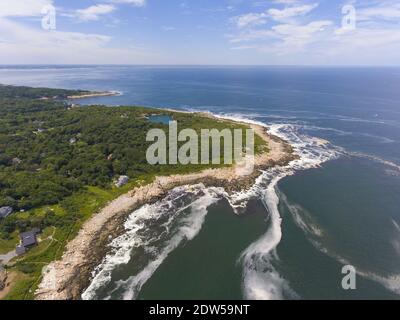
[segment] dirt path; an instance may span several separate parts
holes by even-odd
[[[7,295],[10,291],[14,282],[15,278],[17,277],[17,273],[15,272],[9,272],[7,275],[5,283],[5,288],[2,290],[0,290],[0,300],[7,296]]]

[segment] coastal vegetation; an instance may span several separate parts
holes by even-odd
[[[42,230],[39,245],[22,256],[14,258],[8,266],[9,271],[13,273],[16,280],[6,299],[31,299],[40,280],[42,268],[50,262],[60,258],[68,241],[74,238],[85,221],[112,200],[134,188],[152,182],[156,176],[191,173],[223,165],[150,165],[146,159],[146,150],[152,142],[146,142],[146,133],[151,129],[160,128],[168,132],[168,125],[149,121],[151,115],[165,115],[177,121],[180,128],[191,128],[200,133],[200,129],[247,129],[247,125],[211,118],[203,114],[182,113],[149,108],[126,106],[115,107],[99,106],[78,106],[67,100],[68,97],[91,94],[87,91],[5,86],[0,86],[0,207],[9,206],[13,208],[14,213],[0,221],[0,254],[7,253],[19,243],[19,233],[36,227]],[[265,152],[267,147],[264,140],[256,134],[255,141],[256,153]],[[114,183],[119,176],[129,176],[129,182],[118,189]]]

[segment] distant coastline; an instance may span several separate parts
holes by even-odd
[[[93,92],[85,93],[77,95],[67,96],[67,99],[73,100],[76,99],[80,99],[97,97],[116,96],[121,95],[122,93],[118,91],[107,91],[103,92]]]

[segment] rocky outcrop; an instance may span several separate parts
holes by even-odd
[[[98,213],[85,223],[77,236],[67,246],[62,259],[49,264],[43,271],[43,278],[35,294],[36,299],[51,300],[57,300],[80,299],[82,292],[90,283],[91,274],[96,266],[100,263],[107,251],[107,244],[114,238],[124,232],[123,224],[129,214],[134,210],[147,203],[152,203],[166,196],[168,191],[178,186],[201,183],[207,186],[222,186],[228,192],[239,190],[252,185],[260,173],[260,169],[265,169],[272,166],[287,164],[296,157],[288,144],[279,138],[268,135],[264,127],[252,125],[257,134],[264,138],[268,145],[269,151],[255,157],[255,169],[251,175],[241,177],[235,167],[226,167],[219,169],[209,169],[196,173],[185,175],[176,175],[156,178],[154,182],[137,188],[128,193],[121,196],[110,203]]]

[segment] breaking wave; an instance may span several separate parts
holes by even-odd
[[[383,159],[377,156],[363,153],[359,152],[348,152],[349,155],[355,157],[363,158],[379,163],[383,165],[391,168],[398,172],[400,172],[400,165],[397,164],[388,160]]]
[[[166,198],[152,205],[145,205],[131,214],[124,225],[126,232],[111,242],[111,251],[93,273],[93,279],[90,285],[83,294],[82,298],[88,300],[97,298],[100,291],[110,298],[111,294],[117,295],[120,299],[130,300],[136,298],[141,288],[157,269],[170,253],[182,243],[191,240],[197,235],[201,228],[207,213],[207,208],[218,201],[221,197],[223,190],[216,188],[205,188],[204,185],[200,185],[179,187],[171,190]],[[134,262],[135,275],[123,280],[113,279],[113,273],[120,265],[126,265],[130,262]]]
[[[256,121],[234,116],[221,116],[225,118],[259,124],[267,127],[270,134],[277,136],[289,142],[299,158],[286,166],[272,168],[263,172],[251,189],[234,195],[229,199],[234,208],[242,208],[250,198],[257,197],[261,199],[270,216],[269,228],[263,236],[247,248],[241,255],[239,261],[243,268],[243,292],[246,299],[274,300],[299,298],[297,294],[291,289],[289,282],[280,275],[278,270],[279,258],[276,249],[282,239],[281,218],[278,206],[280,200],[277,191],[277,185],[280,180],[300,170],[315,168],[327,161],[337,158],[342,154],[343,150],[332,145],[327,141],[301,134],[297,125],[293,124],[277,124],[267,125]]]
[[[241,258],[244,270],[244,282],[243,286],[245,297],[251,299],[280,299],[297,297],[295,293],[290,288],[289,283],[280,276],[274,265],[278,265],[279,259],[276,250],[282,236],[281,229],[281,219],[278,209],[279,200],[285,201],[285,196],[281,194],[278,196],[277,184],[283,177],[294,174],[296,171],[318,167],[323,163],[342,155],[347,155],[366,158],[378,162],[399,172],[400,166],[392,162],[373,156],[360,153],[350,153],[341,148],[333,146],[318,139],[302,135],[298,133],[299,126],[292,124],[277,124],[269,127],[271,133],[288,141],[294,148],[300,159],[292,162],[286,167],[279,169],[273,169],[264,173],[262,179],[266,179],[264,190],[263,201],[271,216],[270,228],[264,236],[246,249]],[[285,202],[297,226],[303,231],[307,238],[317,249],[345,265],[352,264],[337,254],[330,251],[323,245],[324,232],[312,218],[312,216],[297,206]],[[358,268],[357,272],[360,276],[379,283],[387,289],[400,295],[400,274],[394,274],[386,277]],[[268,176],[275,176],[269,180]],[[393,226],[398,227],[395,221]],[[274,174],[276,170],[280,172]]]
[[[269,214],[269,223],[267,232],[242,252],[238,261],[243,268],[243,294],[245,298],[269,300],[276,299],[295,299],[300,297],[291,288],[289,282],[280,275],[279,270],[280,261],[276,250],[282,238],[281,218],[278,206],[280,201],[284,201],[296,222],[316,248],[343,263],[348,264],[344,259],[327,251],[319,240],[324,236],[323,232],[313,220],[311,214],[299,213],[301,208],[288,204],[284,196],[278,193],[277,186],[280,180],[299,171],[318,167],[325,162],[335,159],[342,155],[361,156],[384,163],[395,169],[400,169],[397,165],[378,158],[361,154],[350,154],[340,147],[332,145],[328,141],[303,134],[304,126],[294,123],[288,124],[278,123],[268,124],[236,115],[221,114],[216,117],[266,126],[270,134],[277,136],[289,142],[299,157],[286,166],[271,168],[263,172],[250,189],[228,196],[221,188],[206,188],[202,185],[176,188],[164,199],[152,205],[146,205],[132,213],[125,225],[126,233],[116,239],[110,244],[112,251],[95,270],[92,283],[82,295],[83,299],[96,299],[100,291],[102,296],[136,299],[141,288],[173,250],[186,241],[193,239],[201,229],[208,207],[223,197],[227,199],[237,214],[247,207],[248,200],[256,198],[261,200]],[[384,278],[372,273],[357,271],[361,275],[380,283],[393,292],[399,292],[400,277]],[[119,266],[128,264],[134,261],[134,275],[126,279],[113,279],[113,273]],[[348,132],[336,132],[341,135]]]

